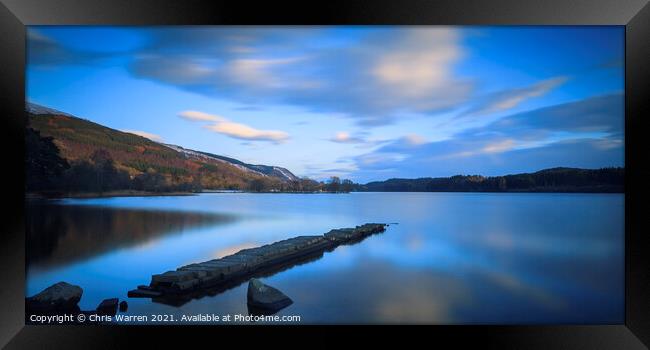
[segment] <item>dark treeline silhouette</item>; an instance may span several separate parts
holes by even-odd
[[[306,177],[293,181],[277,181],[276,179],[268,178],[259,178],[251,181],[247,189],[247,190],[255,192],[287,192],[310,193],[320,192],[341,193],[347,193],[353,191],[358,185],[354,184],[351,180],[347,179],[341,180],[339,177],[333,176],[326,181],[317,181]]]
[[[173,182],[167,177],[159,173],[153,169],[149,169],[141,174],[135,175],[130,175],[127,171],[118,169],[109,152],[100,149],[94,152],[89,160],[73,161],[68,170],[64,171],[60,179],[59,186],[52,189],[57,190],[62,190],[68,192],[96,192],[101,193],[110,191],[127,190],[134,190],[152,192],[169,192],[180,191],[185,192],[200,191],[202,187],[197,183],[179,182]]]
[[[443,178],[393,179],[377,182],[371,182],[365,185],[357,185],[356,191],[387,192],[607,192],[624,192],[624,168],[616,167],[597,169],[555,168],[542,170],[534,173],[527,173],[501,176],[487,177],[476,175],[465,176],[459,175]]]
[[[67,192],[97,192],[101,193],[110,191],[127,190],[132,190],[152,192],[189,192],[201,190],[200,184],[193,182],[173,182],[167,177],[153,169],[148,169],[141,174],[131,176],[127,171],[121,170],[116,167],[115,163],[108,152],[104,150],[97,150],[92,155],[90,161],[83,160],[73,162],[68,170],[63,173],[59,187],[54,189],[63,190]]]
[[[25,146],[26,151],[25,158],[25,184],[27,189],[33,191],[41,191],[59,187],[62,175],[70,167],[67,161],[60,157],[58,148],[54,143],[52,137],[42,137],[39,132],[31,128],[27,128],[25,135]]]
[[[26,155],[25,160],[26,182],[26,191],[31,192],[66,192],[70,193],[87,192],[100,193],[121,190],[135,190],[153,192],[188,191],[195,191],[202,190],[197,182],[174,182],[154,169],[149,169],[141,174],[131,175],[126,171],[118,168],[108,151],[101,149],[95,150],[88,160],[76,160],[69,163],[59,155],[59,149],[53,142],[51,137],[43,137],[35,130],[27,127],[26,136]]]

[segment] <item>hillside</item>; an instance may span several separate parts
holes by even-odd
[[[190,188],[221,189],[247,189],[254,185],[258,188],[269,189],[283,187],[286,182],[298,180],[289,170],[280,167],[261,165],[250,165],[234,159],[186,149],[178,146],[161,144],[140,136],[117,130],[55,110],[32,104],[28,104],[28,128],[35,130],[28,142],[28,153],[31,144],[32,149],[49,149],[46,144],[50,142],[54,145],[49,152],[58,154],[65,164],[60,164],[62,176],[73,177],[75,171],[85,172],[102,162],[109,162],[122,182],[118,187],[132,187],[138,184],[125,184],[129,180],[155,180],[160,190],[186,190]],[[53,155],[35,154],[40,160],[32,161],[31,167],[37,163],[43,163],[42,158],[52,159]],[[75,191],[75,184],[67,181],[68,190]],[[44,187],[64,187],[61,183],[56,186],[50,184]],[[41,187],[38,179],[33,179],[37,186]],[[40,182],[49,182],[44,177]],[[39,141],[41,146],[35,146]]]
[[[564,168],[560,167],[542,170],[534,173],[527,173],[488,177],[477,175],[458,175],[450,177],[407,179],[391,179],[383,181],[372,182],[358,186],[358,191],[381,192],[609,192],[624,192],[624,168],[581,169],[575,168]]]
[[[246,172],[251,172],[260,175],[274,177],[284,181],[296,181],[300,179],[285,168],[274,166],[248,164],[233,158],[213,154],[206,152],[197,151],[170,144],[163,144],[166,146],[174,150],[183,154],[190,159],[195,159],[200,161],[228,163]]]

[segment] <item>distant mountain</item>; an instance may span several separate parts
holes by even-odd
[[[217,155],[211,153],[193,150],[170,144],[163,144],[166,146],[179,152],[184,154],[189,158],[200,160],[225,162],[233,165],[245,171],[255,173],[261,175],[274,177],[286,181],[297,181],[300,179],[286,168],[275,166],[249,164],[233,158]]]
[[[382,192],[591,192],[620,193],[624,192],[624,168],[581,169],[575,168],[558,167],[539,171],[534,173],[527,173],[487,177],[479,175],[458,175],[450,177],[407,179],[394,178],[383,181],[371,182],[357,187],[357,191]]]
[[[29,118],[29,127],[36,131],[37,137],[48,139],[56,146],[61,157],[72,166],[78,165],[79,171],[86,171],[80,165],[85,162],[91,166],[99,163],[95,158],[103,159],[107,157],[118,172],[124,172],[131,179],[148,174],[157,177],[159,183],[164,183],[167,188],[175,188],[182,184],[192,184],[207,189],[247,189],[254,185],[257,189],[280,189],[288,182],[298,180],[296,176],[285,168],[267,165],[251,165],[232,158],[186,149],[179,146],[162,144],[134,134],[117,130],[49,108],[30,103],[26,107]],[[74,182],[67,185],[74,187]],[[33,145],[39,144],[34,140]]]

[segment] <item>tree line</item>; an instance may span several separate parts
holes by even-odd
[[[277,179],[268,177],[263,177],[252,180],[247,190],[255,192],[289,192],[312,193],[318,192],[341,193],[353,192],[358,187],[352,180],[346,179],[341,180],[339,177],[333,176],[326,181],[318,181],[305,177],[298,180],[288,181],[281,181]]]
[[[413,192],[624,192],[624,183],[625,169],[621,167],[609,167],[598,169],[557,168],[543,170],[533,173],[528,173],[500,176],[487,177],[478,175],[458,175],[450,177],[407,179],[390,179],[385,181],[373,182],[358,187],[359,191]]]
[[[200,184],[196,181],[175,182],[169,177],[151,168],[140,174],[132,175],[127,171],[119,168],[109,152],[103,149],[95,150],[88,159],[76,160],[69,162],[60,156],[58,147],[54,143],[52,137],[42,137],[39,132],[30,128],[26,128],[26,155],[25,159],[26,183],[26,191],[31,192],[92,192],[100,193],[119,190],[136,190],[154,192],[185,191],[193,191],[200,190]]]

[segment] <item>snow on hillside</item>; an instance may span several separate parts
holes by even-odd
[[[253,173],[264,176],[268,176],[262,173],[246,167],[242,165],[227,161],[223,159],[212,157],[207,155],[190,149],[186,149],[182,147],[174,145],[168,144],[162,144],[167,147],[194,159],[205,160],[217,161],[217,162],[229,164],[234,166],[241,170],[251,173]]]

